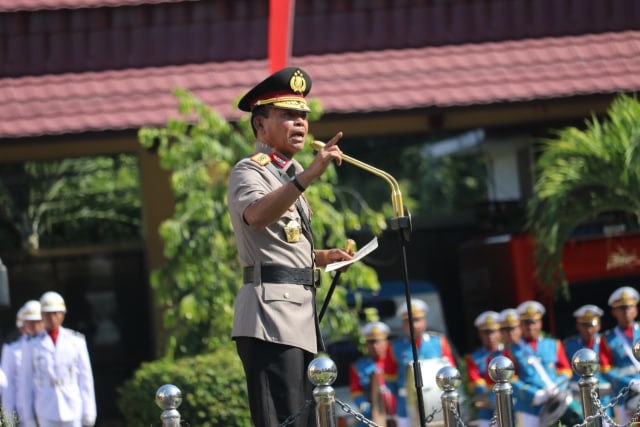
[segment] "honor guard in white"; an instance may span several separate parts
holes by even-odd
[[[85,338],[82,334],[61,326],[66,313],[66,306],[62,297],[57,292],[47,292],[40,297],[42,315],[46,331],[30,339],[24,350],[21,378],[20,403],[26,413],[20,424],[27,427],[93,427],[96,420],[96,408],[93,375]]]
[[[29,337],[42,331],[44,327],[42,323],[40,302],[35,300],[29,300],[18,311],[16,321],[16,326],[21,334],[17,339],[5,345],[2,352],[2,369],[5,373],[7,377],[7,386],[5,391],[2,396],[2,409],[7,425],[13,426],[24,415],[21,409],[18,405],[18,400],[20,385],[20,373],[22,365],[22,360],[23,348],[27,345],[27,341]]]
[[[24,310],[24,306],[18,310],[16,317],[16,327],[20,333],[18,338],[3,345],[0,365],[7,378],[7,386],[2,394],[2,415],[9,425],[14,425],[13,421],[17,416],[17,411],[15,399],[15,394],[17,378],[16,361],[21,358],[21,344],[27,337],[24,326],[22,314]]]

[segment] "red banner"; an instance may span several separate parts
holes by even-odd
[[[291,51],[293,24],[293,20],[295,0],[270,0],[269,23],[268,46],[269,66],[271,74],[287,66]]]

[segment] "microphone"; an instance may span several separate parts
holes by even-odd
[[[343,160],[369,172],[382,178],[390,184],[392,192],[391,199],[395,216],[398,217],[404,216],[404,210],[401,192],[398,184],[394,177],[388,173],[375,167],[344,154],[342,156]],[[325,146],[325,143],[315,140],[309,143],[314,150],[319,151]]]

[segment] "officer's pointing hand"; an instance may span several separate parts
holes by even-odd
[[[335,136],[320,149],[311,164],[306,170],[312,173],[316,178],[323,174],[330,164],[335,161],[337,165],[341,165],[342,161],[342,153],[337,144],[342,137],[344,133],[338,132]]]

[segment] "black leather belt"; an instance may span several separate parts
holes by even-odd
[[[295,284],[318,287],[320,283],[320,270],[311,268],[295,268],[273,265],[261,266],[261,281],[264,283],[287,284]],[[244,267],[244,283],[253,283],[254,267]]]

